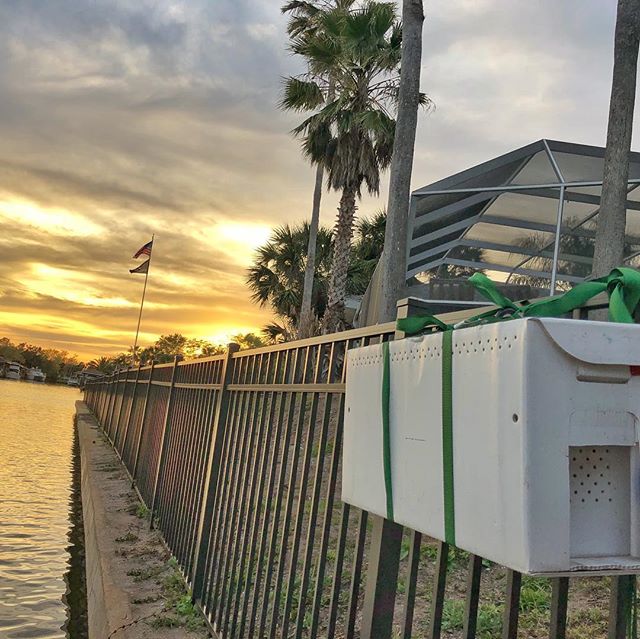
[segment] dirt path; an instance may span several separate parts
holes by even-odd
[[[156,531],[150,531],[146,508],[140,503],[120,462],[83,403],[78,402],[77,425],[81,448],[83,499],[87,561],[90,639],[164,639],[189,638],[196,639],[208,637],[203,620],[193,607],[180,574]]]

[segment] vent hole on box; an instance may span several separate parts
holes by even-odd
[[[571,447],[569,451],[569,463],[570,491],[571,501],[575,500],[581,504],[592,504],[593,508],[597,502],[599,508],[602,502],[607,503],[611,502],[619,489],[621,456],[627,454],[625,447]]]

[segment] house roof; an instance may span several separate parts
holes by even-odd
[[[546,139],[542,139],[416,190],[412,193],[411,216],[407,262],[407,277],[446,272],[449,267],[490,270],[506,280],[514,276],[548,281],[553,290],[557,282],[575,283],[590,275],[596,224],[599,211],[605,148]],[[633,263],[640,250],[640,153],[632,153],[630,159],[626,254],[628,262]]]

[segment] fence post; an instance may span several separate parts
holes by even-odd
[[[124,428],[124,433],[122,439],[122,451],[118,452],[116,448],[116,452],[122,460],[122,455],[124,452],[124,446],[125,446],[131,419],[136,398],[138,389],[138,385],[140,374],[142,364],[139,362],[134,382],[134,388],[125,423]]]
[[[153,374],[156,362],[152,361],[148,379],[147,392],[146,391],[141,421],[140,428],[136,444],[135,451],[134,460],[131,472],[132,486],[134,488],[139,459],[143,434],[145,425],[147,411],[153,378]]]
[[[113,412],[117,398],[117,393],[118,381],[119,373],[113,372],[111,378],[110,387],[109,402],[107,412],[102,428],[103,432],[106,434],[108,439],[110,439],[109,435],[107,432],[107,427],[110,428]]]
[[[371,513],[372,529],[362,616],[360,639],[390,639],[392,632],[403,529],[401,525]],[[419,312],[424,303],[416,298],[406,298],[397,303],[397,319],[404,318]],[[404,338],[404,333],[396,331],[394,339]]]
[[[105,374],[103,378],[100,382],[99,396],[97,400],[95,412],[97,418],[100,425],[101,425],[104,414],[108,385],[106,380],[108,376]]]
[[[115,409],[117,405],[118,395],[119,390],[122,382],[122,371],[119,371],[116,379],[116,383],[114,397],[113,405],[110,418],[109,425],[109,431],[108,435],[112,445],[114,440],[112,434],[116,424],[117,420]],[[118,418],[119,416],[119,410],[118,412]],[[122,401],[121,404],[122,407]]]
[[[158,462],[155,474],[149,517],[150,523],[150,529],[153,529],[153,521],[156,505],[158,489],[161,477],[163,473],[166,457],[166,451],[168,444],[171,416],[176,376],[178,365],[182,358],[178,354],[174,359],[169,390],[169,397],[168,397],[160,444],[160,450]]]
[[[636,595],[636,575],[611,576],[610,609],[608,635],[608,639],[626,639],[632,635],[627,633],[627,625],[633,606]]]
[[[101,408],[101,413],[100,426],[104,432],[104,427],[110,406],[112,383],[113,373],[107,375],[107,379],[104,383],[104,390]]]
[[[227,387],[232,378],[233,370],[233,354],[241,348],[238,344],[230,343],[227,348],[221,371],[219,395],[213,420],[211,436],[200,513],[200,517],[194,553],[192,586],[193,600],[201,600],[204,580],[204,573],[207,553],[210,542],[210,527],[206,525],[212,519],[215,494],[215,486],[219,471],[224,433],[226,428],[229,403],[229,395]]]
[[[117,435],[119,431],[122,414],[126,396],[128,387],[129,377],[129,372],[131,368],[127,367],[123,386],[121,403],[118,411],[118,415],[115,426],[113,437],[113,446],[116,454],[119,454],[116,448]]]

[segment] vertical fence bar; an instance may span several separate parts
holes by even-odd
[[[411,531],[408,559],[407,578],[405,589],[405,600],[402,624],[402,639],[411,639],[413,622],[418,570],[420,558],[421,533],[415,531]]]
[[[260,623],[259,637],[266,619],[266,613],[268,606],[268,588],[271,582],[272,565],[275,555],[274,539],[278,528],[283,488],[282,484],[287,463],[288,448],[291,436],[291,424],[287,417],[288,412],[292,399],[290,394],[281,391],[276,422],[275,446],[270,473],[267,505],[271,505],[270,512],[274,514],[270,519],[265,516],[261,536],[260,548],[258,554],[258,566],[249,621],[248,636],[253,638],[256,625]],[[285,380],[289,370],[297,365],[299,350],[287,350],[282,367],[276,370],[274,382],[278,383]],[[263,605],[258,620],[258,606],[264,572],[264,580]],[[271,534],[268,533],[271,525]]]
[[[302,588],[309,584],[305,582],[304,568],[300,584],[297,584],[297,571],[305,512],[314,444],[314,439],[317,425],[319,398],[318,393],[313,392],[311,396],[309,419],[300,421],[300,429],[306,429],[306,435],[302,452],[302,463],[299,483],[295,518],[290,553],[290,561],[284,611],[282,617],[281,635],[283,639],[289,636],[288,631],[295,590],[299,587],[298,600],[303,601],[305,594]],[[322,348],[318,346],[314,363],[312,350],[309,360],[313,373],[313,383],[317,385],[320,373]],[[317,500],[311,499],[309,516],[314,517],[314,512],[317,508]],[[307,369],[302,372],[302,383],[306,382]],[[318,453],[323,452],[324,443],[322,441],[318,447]]]
[[[318,632],[320,609],[322,605],[322,597],[331,532],[331,528],[338,477],[338,472],[342,449],[342,429],[344,413],[344,399],[342,395],[339,399],[339,409],[338,418],[335,430],[329,475],[329,479],[326,491],[324,520],[322,526],[322,532],[320,542],[318,565],[316,573],[315,586],[311,619],[310,637],[316,637]],[[330,371],[334,365],[336,351],[334,342],[332,350],[326,382],[331,383]]]
[[[622,575],[611,578],[610,605],[609,627],[608,632],[608,639],[627,639],[627,625],[634,600],[636,596],[636,579],[635,575]]]
[[[358,511],[358,526],[356,536],[356,544],[354,549],[352,575],[349,594],[347,625],[345,636],[346,639],[355,639],[355,629],[358,607],[362,569],[367,530],[368,511],[363,510]],[[328,635],[328,639],[333,639],[333,636]],[[365,637],[362,633],[360,637]]]
[[[402,527],[396,523],[377,515],[370,515],[372,522],[372,531],[368,561],[367,577],[362,615],[362,622],[361,639],[387,639],[391,637],[399,568],[399,560],[403,531]]]
[[[118,411],[118,416],[116,422],[112,440],[115,452],[119,455],[116,445],[117,440],[117,436],[119,431],[122,415],[123,410],[127,393],[129,378],[129,372],[130,370],[128,366],[126,370],[123,386],[122,395],[120,405]]]
[[[561,577],[552,579],[552,596],[549,635],[549,639],[565,639],[566,633],[567,609],[568,603],[569,577]]]
[[[107,379],[108,377],[106,374],[100,384],[100,394],[97,403],[96,408],[96,412],[99,424],[102,426],[104,415],[104,410],[106,402],[108,385]]]
[[[115,442],[114,435],[114,430],[116,429],[124,397],[124,393],[126,384],[126,377],[128,374],[128,368],[118,372],[115,389],[113,406],[111,418],[108,426],[109,430],[109,438],[112,444]],[[119,400],[121,404],[117,404]]]
[[[275,582],[273,589],[273,603],[270,629],[268,635],[270,639],[275,639],[280,611],[279,607],[282,590],[288,546],[288,540],[287,536],[290,526],[296,488],[295,484],[298,473],[298,466],[300,458],[300,449],[304,425],[304,418],[307,407],[307,394],[303,392],[293,396],[289,414],[289,419],[293,421],[295,417],[295,398],[299,398],[299,416],[295,420],[296,424],[294,434],[291,463],[289,468],[288,481],[285,482],[287,486],[287,495],[284,504],[284,515],[282,523],[282,537],[276,565],[277,566]],[[296,366],[292,369],[292,379],[296,380],[300,373],[307,370],[310,350],[306,346],[302,369]],[[270,583],[266,581],[265,588]],[[274,527],[274,533],[278,532]],[[265,591],[265,602],[267,595]]]
[[[429,639],[439,639],[441,635],[441,631],[447,573],[448,565],[449,545],[445,542],[439,541],[438,546],[436,565],[436,572],[434,576],[433,591],[431,606],[430,626],[428,635]]]
[[[142,369],[142,364],[139,363],[138,368],[134,382],[134,387],[123,434],[121,438],[121,447],[120,458],[130,476],[130,469],[125,461],[123,457],[125,450],[130,450],[130,446],[126,446],[129,441],[129,436],[131,428],[131,423],[134,417],[135,406],[141,384],[140,380],[140,376]]]
[[[229,407],[229,395],[227,388],[233,374],[233,354],[239,350],[239,344],[232,343],[228,345],[222,367],[218,398],[212,425],[212,432],[209,452],[205,474],[204,490],[195,546],[192,589],[194,601],[202,601],[206,558],[211,536],[211,524],[215,494],[215,488],[218,482],[222,452],[222,445],[227,424],[227,419]]]
[[[154,479],[151,503],[149,512],[150,528],[152,529],[158,491],[158,487],[161,480],[167,452],[166,450],[169,439],[167,431],[170,427],[173,393],[175,385],[175,380],[178,366],[181,356],[175,356],[173,365],[165,415],[160,443],[160,451]]]
[[[480,556],[472,554],[469,558],[469,563],[466,586],[466,592],[463,635],[463,639],[474,639],[476,635],[479,598],[481,579],[482,559]]]
[[[147,388],[142,412],[140,426],[136,444],[135,445],[135,451],[133,463],[131,471],[132,485],[135,485],[137,470],[140,456],[141,444],[144,432],[146,417],[152,385],[155,362],[152,361],[147,384]]]
[[[103,431],[107,436],[110,441],[110,436],[108,432],[110,429],[114,407],[117,400],[117,390],[119,373],[113,373],[110,385],[109,400],[107,412],[104,421],[102,425]]]
[[[377,515],[371,515],[372,527],[372,535],[368,558],[369,559],[363,608],[361,639],[390,639],[392,630],[402,538],[402,527]],[[397,319],[404,318],[417,313],[420,309],[420,301],[413,297],[398,301],[397,310]],[[395,339],[404,338],[404,333],[396,332]]]
[[[503,626],[502,639],[516,639],[518,629],[521,582],[522,574],[516,571],[509,569],[507,571],[507,581],[503,622]]]
[[[134,388],[132,394],[131,400],[127,414],[124,431],[122,438],[122,451],[116,451],[121,458],[124,451],[124,447],[126,442],[127,436],[130,426],[131,419],[137,395],[141,366],[141,363],[139,363],[136,373],[134,384]]]
[[[265,492],[268,486],[269,470],[277,449],[269,445],[273,440],[273,434],[272,430],[276,416],[276,408],[279,403],[279,392],[267,392],[268,398],[268,412],[266,409],[263,416],[264,426],[264,439],[263,450],[260,460],[260,468],[258,472],[258,484],[248,540],[248,552],[244,550],[247,559],[246,578],[241,589],[239,579],[233,619],[239,628],[237,636],[244,637],[244,631],[253,576],[260,570],[256,555],[259,537],[261,516],[264,509],[264,518],[268,518],[268,506],[265,500]],[[281,351],[277,351],[273,359],[270,358],[262,383],[271,384],[279,372]],[[232,625],[231,635],[236,636],[235,625]],[[240,575],[244,572],[241,565]]]
[[[327,639],[333,639],[335,633],[341,587],[342,576],[346,545],[349,521],[350,506],[343,502],[341,512],[340,523],[337,541],[337,550],[334,563],[333,580],[327,620]]]

